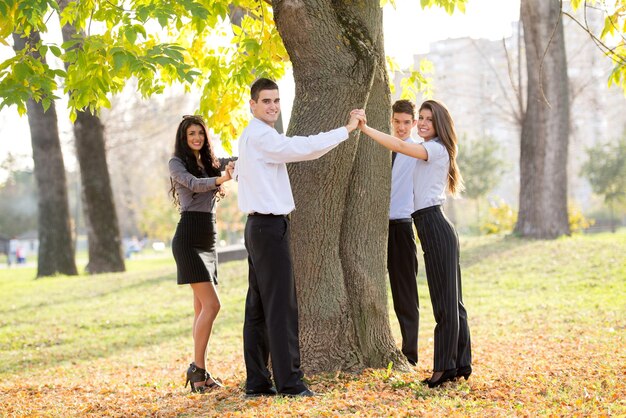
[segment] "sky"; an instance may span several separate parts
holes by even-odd
[[[494,40],[510,36],[513,22],[519,20],[519,0],[469,0],[464,14],[457,11],[451,16],[441,9],[433,8],[422,11],[419,0],[395,0],[395,7],[388,5],[384,8],[385,48],[387,55],[393,57],[401,67],[407,67],[413,64],[413,54],[428,53],[430,43],[443,39],[464,37],[483,38]],[[32,166],[29,129],[27,118],[18,116],[16,107],[0,110],[0,163],[5,160],[8,152],[21,157],[23,166]],[[69,114],[65,111],[66,101],[57,104],[57,110],[60,122],[59,126],[66,158],[66,165],[71,168],[73,159],[66,156],[73,152],[71,133],[71,126],[67,120]],[[292,81],[288,78],[280,83],[284,118],[290,113],[293,96]],[[0,45],[0,61],[5,59],[14,52],[8,47]]]

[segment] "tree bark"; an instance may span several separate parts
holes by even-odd
[[[76,120],[73,125],[77,158],[79,163],[85,214],[85,222],[88,238],[88,260],[87,271],[92,274],[124,271],[125,267],[122,249],[122,245],[106,158],[104,127],[99,117],[88,111],[78,111]],[[62,29],[63,41],[67,42],[75,38],[77,34],[75,27],[65,24]],[[67,0],[59,0],[58,3],[62,11],[67,5]],[[65,63],[66,70],[69,65]]]
[[[303,368],[311,372],[338,370],[359,370],[365,367],[384,367],[391,361],[403,368],[406,362],[395,346],[390,330],[387,311],[386,270],[387,221],[390,184],[390,154],[368,138],[352,134],[351,138],[320,159],[291,165],[289,169],[296,206],[292,216],[292,245],[298,298]],[[350,109],[368,107],[368,124],[389,132],[390,96],[384,61],[382,30],[382,10],[377,2],[345,2],[325,0],[307,0],[297,1],[275,0],[273,4],[274,18],[292,62],[296,91],[289,127],[288,135],[310,135],[345,125]]]
[[[57,124],[57,118],[54,101],[45,112],[42,103],[29,99],[26,104],[33,152],[34,169],[38,191],[38,237],[39,241],[37,277],[51,276],[59,273],[69,275],[76,275],[77,271],[74,259],[74,248],[72,240],[66,177]],[[41,40],[38,32],[32,32],[28,38],[23,38],[18,35],[13,35],[15,51],[19,51],[36,44]],[[45,58],[40,56],[37,52],[32,52],[34,57],[45,63]]]
[[[522,236],[536,238],[553,238],[570,233],[567,209],[567,169],[569,126],[569,111],[568,80],[563,29],[559,0],[521,0],[521,16],[523,24],[528,77],[527,92],[527,106],[522,125],[520,156],[520,185],[519,214],[515,232]]]

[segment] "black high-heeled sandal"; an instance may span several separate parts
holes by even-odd
[[[196,393],[203,393],[209,390],[209,388],[206,384],[208,377],[206,370],[198,367],[192,362],[189,367],[187,371],[187,379],[185,383],[185,387],[191,382],[191,392]],[[195,383],[199,382],[204,382],[204,385],[200,386],[195,386]]]
[[[423,381],[423,383],[427,384],[429,388],[434,388],[439,386],[446,382],[451,381],[455,379],[457,375],[457,369],[450,369],[443,371],[443,373],[437,380],[433,380],[432,377]],[[437,373],[436,371],[432,374]]]
[[[464,366],[457,369],[456,375],[457,379],[462,377],[466,379],[467,381],[472,373],[472,369],[471,365],[467,365],[469,366]]]
[[[205,382],[205,386],[209,389],[211,390],[219,388],[223,388],[224,386],[223,384],[214,378],[212,376],[208,371],[207,373],[207,377]]]

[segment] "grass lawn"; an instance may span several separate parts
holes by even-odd
[[[191,289],[175,285],[175,268],[172,258],[129,259],[127,273],[71,277],[61,276],[33,281],[35,268],[0,269],[0,416],[122,416],[419,416],[541,416],[626,416],[626,230],[613,234],[582,235],[551,241],[530,241],[498,236],[462,238],[462,259],[464,294],[472,333],[474,372],[468,381],[454,382],[432,391],[420,383],[432,370],[434,324],[422,262],[419,277],[421,316],[418,366],[409,373],[391,370],[366,370],[358,375],[341,373],[307,376],[310,385],[322,396],[306,399],[277,398],[248,400],[241,395],[245,372],[242,355],[242,329],[247,267],[244,261],[226,263],[220,266],[220,293],[222,304],[209,348],[209,370],[224,381],[228,388],[206,395],[191,395],[183,388],[184,372],[192,356],[191,324],[192,320]],[[401,335],[390,303],[391,326],[398,343]]]

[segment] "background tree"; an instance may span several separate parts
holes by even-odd
[[[476,222],[477,228],[480,224],[480,199],[496,187],[500,181],[503,171],[504,163],[498,156],[500,147],[498,142],[492,136],[479,139],[469,140],[465,138],[461,141],[460,151],[458,157],[459,167],[463,175],[465,188],[464,195],[476,202]]]
[[[50,276],[58,273],[76,275],[77,271],[74,259],[74,249],[71,233],[66,177],[57,124],[57,116],[53,100],[55,96],[51,93],[43,92],[37,101],[26,95],[25,106],[28,111],[28,115],[33,153],[34,167],[38,191],[38,235],[39,243],[37,277]],[[15,74],[18,79],[42,81],[40,75],[49,68],[44,57],[39,53],[40,37],[38,31],[31,31],[27,37],[17,34],[13,34],[14,48],[17,55],[24,60],[15,64]],[[54,80],[44,80],[43,83],[54,83]],[[51,91],[53,86],[49,86]]]
[[[603,197],[610,210],[610,223],[611,231],[615,233],[615,226],[614,207],[616,203],[626,201],[626,135],[623,135],[621,139],[588,149],[589,158],[582,168],[581,175],[585,176],[589,181],[594,192]]]
[[[105,145],[104,126],[99,117],[91,110],[78,110],[76,114],[76,119],[73,124],[76,154],[80,169],[82,192],[88,241],[88,261],[87,272],[92,273],[117,272],[125,270],[121,239],[106,157]],[[65,43],[74,45],[68,51],[80,47],[80,43],[84,38],[84,33],[78,33],[72,25],[66,23],[62,29],[62,36]],[[90,73],[100,71],[98,62],[86,64],[97,68],[81,68],[86,76]],[[64,10],[68,4],[68,0],[58,0],[60,11]],[[65,69],[70,71],[70,64],[66,61]]]
[[[527,103],[523,117],[520,148],[520,185],[518,221],[515,230],[521,236],[537,238],[555,238],[570,232],[567,211],[567,167],[569,124],[569,104],[567,66],[560,4],[559,0],[521,0],[521,17],[523,24],[527,71]]]

